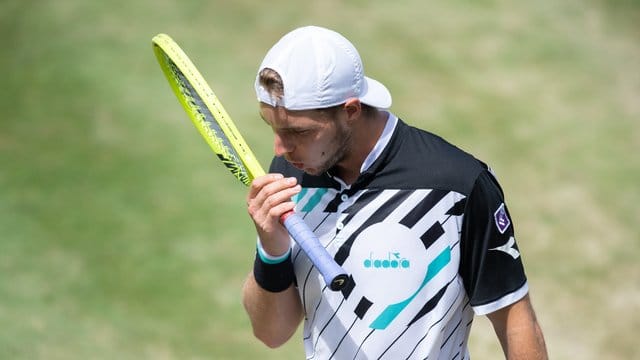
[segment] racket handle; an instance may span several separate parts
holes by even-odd
[[[282,215],[280,219],[282,223],[292,237],[302,249],[317,268],[324,279],[326,284],[331,290],[336,291],[340,290],[347,284],[348,276],[344,269],[339,265],[335,261],[322,245],[317,237],[307,225],[301,217],[292,211]]]

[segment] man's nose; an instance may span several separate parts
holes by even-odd
[[[293,147],[290,141],[287,141],[283,136],[276,134],[274,136],[274,154],[277,156],[282,156],[287,153],[289,153],[293,151]]]

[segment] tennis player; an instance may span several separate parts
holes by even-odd
[[[302,323],[304,347],[307,359],[469,359],[468,340],[474,315],[488,315],[507,359],[547,359],[545,343],[530,300],[528,286],[512,222],[498,181],[487,165],[433,134],[410,126],[388,110],[393,100],[385,85],[366,76],[357,49],[341,35],[323,27],[307,26],[288,33],[269,50],[259,68],[255,84],[262,119],[273,130],[275,155],[268,175],[254,179],[247,196],[248,212],[256,226],[258,238],[254,267],[244,285],[243,301],[256,337],[272,348],[287,342]],[[280,224],[279,217],[293,208],[299,213],[339,264],[351,275],[347,287],[337,292],[328,289],[321,276]]]

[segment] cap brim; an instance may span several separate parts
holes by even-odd
[[[359,98],[362,103],[378,108],[383,109],[387,109],[391,107],[392,103],[392,98],[390,93],[386,87],[383,84],[376,80],[365,76],[366,89],[363,93]]]

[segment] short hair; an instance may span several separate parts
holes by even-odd
[[[284,85],[281,76],[274,70],[270,68],[264,68],[259,73],[259,83],[276,102],[281,101],[284,96]],[[326,116],[333,117],[338,110],[342,108],[343,104],[336,105],[328,108],[320,109],[312,109],[322,113]],[[376,108],[366,104],[361,103],[362,110],[365,116],[371,116],[376,112]]]
[[[282,79],[278,73],[274,70],[270,68],[263,68],[259,73],[259,83],[267,92],[271,97],[277,101],[283,100],[284,92],[284,87]]]

